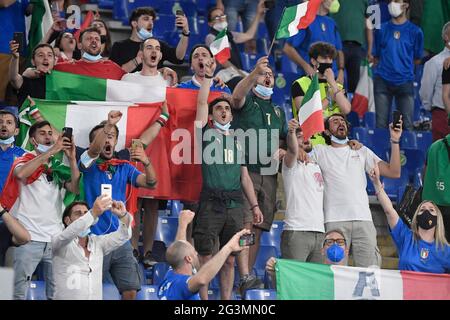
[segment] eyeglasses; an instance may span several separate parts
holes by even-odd
[[[324,241],[324,245],[330,246],[334,244],[335,243],[339,245],[340,246],[344,246],[346,244],[346,240],[342,238],[338,239],[325,239]]]
[[[210,20],[214,21],[217,21],[226,19],[227,15],[224,14],[224,15],[214,17]]]

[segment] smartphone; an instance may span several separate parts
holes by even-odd
[[[22,32],[14,32],[13,39],[15,42],[19,44],[18,52],[20,52],[24,47],[24,33]]]
[[[111,200],[112,198],[112,185],[110,184],[101,184],[101,195],[105,195],[108,196]]]
[[[71,142],[72,140],[73,128],[69,127],[64,127],[63,130],[63,137],[66,137],[70,139]]]
[[[393,112],[393,127],[396,128],[394,127],[399,127],[400,116],[403,114],[399,111],[397,110],[394,111]]]
[[[174,15],[178,16],[181,15],[179,16],[184,16],[184,12],[181,10],[176,10],[176,14]],[[177,29],[182,29],[182,26],[177,26]]]
[[[264,7],[267,9],[273,9],[275,6],[275,0],[267,0],[265,1],[264,2]]]
[[[240,246],[250,246],[255,244],[255,233],[249,233],[251,234],[246,234],[240,237],[240,238],[239,242]]]
[[[143,146],[142,141],[141,143],[140,139],[132,139],[131,146],[132,149],[139,148],[137,147]]]

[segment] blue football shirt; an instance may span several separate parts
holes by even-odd
[[[4,151],[0,147],[0,194],[1,194],[8,175],[13,163],[16,158],[20,157],[26,152],[25,150],[21,148],[16,146],[13,146]]]
[[[23,50],[21,51],[21,55],[25,55],[26,38],[25,33],[25,12],[27,7],[29,3],[29,0],[18,0],[6,8],[0,8],[0,49],[0,53],[6,54],[10,54],[9,43],[13,38],[14,32],[24,32],[24,41],[25,41]]]
[[[158,295],[159,299],[164,300],[200,300],[199,293],[192,293],[189,289],[188,285],[188,281],[191,276],[180,274],[175,273],[171,268],[167,273],[165,279],[161,284],[158,291]]]
[[[183,88],[187,89],[200,90],[200,84],[196,83],[197,82],[191,79],[191,80],[180,83],[177,87],[178,88]],[[230,90],[226,85],[223,89],[215,86],[217,84],[213,83],[210,88],[210,91],[218,92],[217,91],[226,93],[231,95],[231,91]]]

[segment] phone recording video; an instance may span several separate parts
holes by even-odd
[[[255,244],[255,233],[249,233],[251,234],[246,234],[240,237],[240,238],[239,242],[240,246],[250,246]]]
[[[68,138],[71,142],[72,141],[73,129],[74,128],[68,127],[64,127],[63,130],[63,137],[64,137]]]
[[[400,118],[402,115],[402,113],[400,111],[396,110],[393,113],[393,127],[396,128],[400,128]]]

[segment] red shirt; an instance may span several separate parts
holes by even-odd
[[[117,80],[121,80],[122,76],[127,73],[118,65],[110,60],[101,60],[97,62],[87,62],[81,59],[81,60],[63,62],[55,65],[54,70],[88,76],[99,78]]]

